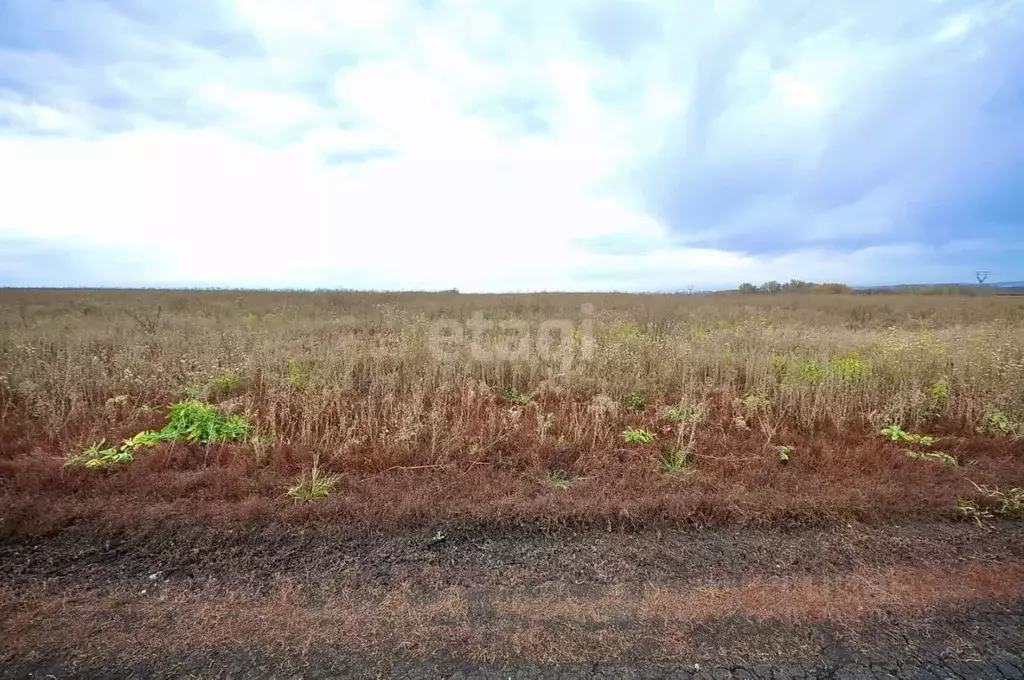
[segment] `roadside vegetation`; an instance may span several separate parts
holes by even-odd
[[[8,508],[2,519],[4,531],[36,531],[82,519],[109,520],[135,506],[134,518],[180,513],[182,517],[338,517],[373,525],[458,519],[487,522],[536,521],[640,526],[661,523],[776,523],[912,517],[1014,517],[984,490],[1018,490],[1024,483],[1024,305],[1020,298],[853,294],[838,286],[808,294],[798,287],[751,294],[658,295],[584,294],[505,295],[146,291],[0,291],[0,491]],[[432,324],[441,318],[467,323],[475,315],[494,321],[475,350],[469,340],[440,355],[433,351]],[[524,337],[496,322],[523,321],[529,348],[540,346],[539,327],[547,319],[568,319],[574,327],[551,351],[506,352]]]

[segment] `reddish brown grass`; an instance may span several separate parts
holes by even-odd
[[[785,523],[954,516],[956,496],[972,494],[970,481],[1010,488],[1024,484],[1020,431],[1003,437],[977,431],[982,414],[997,406],[1013,418],[1024,416],[1024,302],[1007,299],[916,298],[908,296],[710,296],[552,295],[508,296],[47,291],[0,291],[0,531],[8,534],[45,532],[78,520],[125,526],[160,521],[328,520],[384,527],[449,519],[498,524],[528,520],[552,524],[642,526],[677,523]],[[425,334],[429,320],[483,312],[491,318],[576,318],[583,301],[595,304],[597,358],[562,368],[534,357],[494,362],[441,360],[428,354]],[[209,401],[233,395],[256,429],[274,436],[264,450],[248,443],[202,447],[175,443],[142,451],[132,463],[111,471],[64,467],[65,456],[101,438],[111,442],[163,424],[164,415],[135,408],[175,401],[187,385],[201,390]],[[877,436],[878,427],[893,422],[940,437],[934,446],[959,458],[958,469],[906,458],[902,446]],[[334,495],[314,506],[296,506],[283,494],[316,461],[325,473],[340,476]],[[807,361],[825,366],[853,355],[867,373],[811,380],[800,377],[799,368]],[[680,478],[659,472],[660,457],[679,442],[691,444],[693,472]],[[660,408],[681,402],[705,408],[708,415],[692,429],[671,424]],[[650,444],[626,445],[620,435],[626,426],[647,428],[657,436]],[[498,396],[509,385],[534,393],[529,405],[516,405]],[[640,414],[615,406],[630,391],[643,395],[647,405]],[[749,413],[735,400],[750,394],[771,402],[764,412]],[[553,469],[568,472],[570,488],[555,489],[545,480]],[[782,466],[774,446],[792,446],[789,464]]]
[[[858,520],[871,522],[924,517],[955,517],[954,499],[974,493],[968,480],[1007,487],[1024,480],[1024,459],[1015,440],[962,437],[942,438],[941,448],[959,457],[960,468],[907,459],[900,447],[867,431],[818,433],[786,439],[795,445],[789,465],[781,465],[774,450],[765,451],[756,434],[710,427],[696,439],[693,474],[677,477],[660,473],[661,445],[595,447],[546,445],[518,450],[511,439],[472,459],[419,467],[421,461],[350,457],[325,463],[326,471],[341,474],[334,495],[314,505],[297,505],[284,496],[285,489],[309,463],[309,452],[286,446],[276,446],[260,464],[245,445],[161,445],[142,454],[130,465],[108,471],[66,467],[63,458],[38,447],[16,448],[0,458],[4,511],[2,529],[6,534],[46,532],[83,519],[121,527],[176,519],[236,522],[277,518],[286,521],[334,521],[380,527],[458,520],[500,525],[534,519],[554,525],[638,527],[680,523],[712,524],[733,523],[756,524]],[[552,469],[569,471],[569,489],[552,488],[545,475]],[[412,467],[383,466],[406,462]]]
[[[589,660],[624,656],[642,640],[647,658],[692,658],[696,651],[688,641],[689,630],[697,623],[733,618],[791,623],[822,621],[855,627],[867,617],[883,614],[917,615],[939,605],[963,605],[978,600],[1024,596],[1024,564],[969,565],[949,570],[903,568],[884,572],[855,572],[829,580],[801,579],[756,580],[734,587],[708,587],[682,591],[661,585],[642,588],[611,586],[580,593],[561,587],[543,592],[484,591],[454,586],[424,595],[407,587],[335,592],[328,600],[309,598],[295,584],[281,583],[270,597],[255,597],[240,591],[214,594],[167,587],[144,593],[137,589],[98,593],[0,592],[0,605],[7,616],[0,622],[5,658],[25,660],[48,654],[116,655],[122,661],[206,646],[243,645],[286,648],[293,652],[328,647],[370,655],[400,651],[417,657],[445,653],[468,659]]]

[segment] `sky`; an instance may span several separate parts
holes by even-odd
[[[973,281],[975,269],[991,270],[993,282],[1024,279],[1024,0],[373,0],[0,0],[0,285],[409,289],[480,291],[717,289],[792,278],[857,285]]]

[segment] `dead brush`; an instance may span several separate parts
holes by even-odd
[[[970,480],[970,482],[982,500],[981,504],[976,500],[961,498],[957,499],[958,512],[963,516],[980,523],[981,519],[989,519],[995,516],[1007,518],[1019,518],[1024,516],[1024,488],[1013,488],[1002,490],[998,486],[984,484],[980,485]]]

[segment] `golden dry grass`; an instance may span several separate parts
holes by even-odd
[[[29,520],[44,492],[56,523],[99,512],[106,501],[145,493],[149,503],[201,514],[227,502],[236,515],[280,495],[318,460],[325,474],[339,475],[338,497],[324,502],[343,516],[410,521],[439,516],[494,519],[539,516],[654,520],[872,516],[948,509],[969,480],[1020,487],[1024,468],[1017,444],[1024,412],[1024,298],[786,294],[642,295],[608,294],[465,295],[450,293],[360,293],[0,290],[0,474],[15,523]],[[247,414],[256,437],[243,444],[208,447],[160,445],[117,473],[62,468],[62,457],[102,438],[113,441],[162,424],[163,413],[143,410],[180,400],[186,393]],[[441,357],[432,351],[432,330],[439,319],[466,321],[474,317],[525,323],[534,343],[543,322],[566,318],[576,329],[553,357],[533,351],[512,359],[486,360],[479,356],[516,339],[496,328],[483,335],[476,353],[468,340]],[[877,437],[880,426],[892,424],[938,436],[937,447],[963,459],[958,470],[902,457],[900,446]],[[658,472],[661,458],[680,445],[691,447],[697,474],[670,480]],[[978,433],[987,414],[999,411],[1012,426],[1006,434]],[[559,497],[544,480],[548,470],[567,470],[571,487]],[[649,429],[656,439],[640,445],[622,442],[625,427]],[[646,403],[642,412],[625,408],[621,399],[634,393]],[[779,466],[778,445],[793,447],[789,467]],[[507,387],[530,397],[526,404],[500,395]],[[683,422],[673,422],[663,408],[680,405]]]

